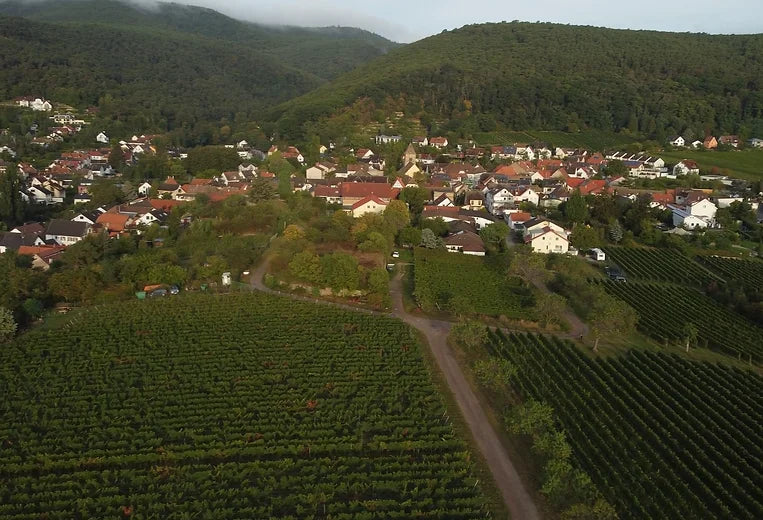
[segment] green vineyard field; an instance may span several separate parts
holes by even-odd
[[[532,306],[531,297],[518,286],[511,283],[505,274],[489,268],[484,258],[441,251],[418,248],[414,254],[414,295],[418,304],[426,311],[447,311],[459,314],[477,314],[493,316],[522,317],[522,308]]]
[[[488,347],[490,354],[507,359],[519,368],[513,384],[523,397],[545,402],[553,407],[558,422],[565,431],[573,450],[573,459],[579,468],[586,471],[605,498],[614,506],[622,520],[751,519],[763,518],[763,442],[761,406],[763,379],[756,374],[713,364],[685,361],[678,356],[634,351],[616,358],[590,359],[570,343],[554,338],[525,334],[504,335],[500,332],[492,334]]]
[[[716,273],[726,280],[738,282],[741,286],[754,290],[763,290],[763,261],[751,259],[743,259],[713,256],[700,256],[698,261],[709,269]]]
[[[605,251],[609,259],[623,269],[629,278],[662,282],[669,282],[703,287],[712,281],[722,281],[721,279],[697,263],[673,249],[658,249],[635,247],[606,247]]]
[[[685,287],[651,283],[602,281],[592,283],[601,283],[607,292],[629,304],[639,315],[638,327],[641,332],[658,340],[681,343],[685,341],[684,327],[688,323],[693,323],[697,328],[699,340],[710,348],[736,357],[741,355],[746,360],[751,359],[757,363],[763,361],[763,330],[739,315],[729,311],[701,293],[693,289]]]
[[[419,344],[408,327],[396,320],[259,294],[195,295],[90,308],[59,329],[32,331],[0,350],[0,519],[152,518],[245,519],[286,518],[369,519],[436,518],[469,519],[486,518],[485,499],[472,473],[469,451],[455,432],[423,361]]]

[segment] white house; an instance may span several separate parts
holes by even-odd
[[[336,171],[336,165],[326,162],[319,162],[306,170],[306,180],[321,180],[326,178],[328,174]]]
[[[448,252],[461,253],[466,255],[479,256],[485,256],[486,252],[483,240],[479,235],[470,231],[460,231],[445,238],[444,243]]]
[[[28,107],[35,111],[52,111],[52,106],[50,102],[46,100],[40,98],[36,98],[35,100],[29,102]]]
[[[374,195],[370,195],[358,201],[350,207],[352,216],[357,218],[367,214],[381,214],[386,208],[388,203]]]
[[[139,185],[137,189],[137,193],[141,196],[145,197],[149,194],[152,187],[152,185],[148,182],[143,182],[143,183]]]
[[[698,165],[695,161],[691,160],[683,160],[675,165],[673,169],[673,174],[677,176],[680,175],[699,175],[700,169]]]
[[[492,214],[502,213],[504,208],[513,205],[514,197],[508,188],[499,188],[488,190],[485,194],[485,208]]]
[[[104,133],[106,132],[100,132],[96,137],[96,141],[103,144],[108,144],[109,142],[109,137]]]
[[[546,228],[550,229],[566,236],[566,231],[560,226],[546,219],[540,219],[536,218],[525,222],[524,225],[524,232],[525,236],[540,232]]]
[[[694,202],[685,208],[691,215],[701,217],[710,220],[714,219],[717,211],[717,206],[709,199],[704,198]]]
[[[447,138],[443,137],[434,137],[429,140],[429,146],[433,147],[438,149],[447,148],[449,143]]]
[[[92,232],[92,226],[86,222],[79,222],[62,219],[54,219],[50,221],[45,232],[45,240],[53,240],[60,245],[68,246],[83,240],[86,236]]]
[[[717,208],[726,208],[730,207],[732,203],[737,202],[743,202],[745,201],[744,197],[736,195],[738,196],[716,197]]]
[[[381,134],[383,135],[376,135],[375,140],[376,144],[387,144],[400,142],[402,140],[402,136],[398,135],[387,135]]]
[[[683,227],[690,230],[707,228],[710,224],[707,219],[699,216],[693,215],[688,211],[683,208],[675,206],[669,206],[673,213],[673,225],[677,227]]]
[[[671,146],[678,147],[683,147],[687,144],[686,143],[685,139],[681,136],[672,136],[668,141]]]
[[[525,236],[525,243],[531,247],[533,252],[545,254],[555,253],[560,254],[566,254],[569,250],[569,241],[564,231],[560,232],[550,227],[545,227],[533,233]]]

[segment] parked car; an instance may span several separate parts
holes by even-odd
[[[393,251],[392,254],[392,258],[398,258],[400,257],[400,253],[397,251]]]
[[[169,292],[171,295],[175,295],[179,294],[180,290],[179,289],[176,285],[174,285],[170,287]]]
[[[148,294],[149,297],[162,297],[167,296],[168,292],[166,289],[156,289]]]

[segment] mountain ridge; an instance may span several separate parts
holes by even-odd
[[[763,35],[717,35],[612,29],[544,23],[508,23],[471,25],[432,36],[395,50],[271,111],[268,116],[285,135],[330,134],[332,129],[309,122],[330,119],[362,100],[370,101],[371,107],[425,115],[427,119],[471,120],[466,131],[485,131],[496,125],[507,128],[557,130],[593,129],[611,131],[628,130],[658,139],[667,133],[743,132],[763,132],[763,97],[761,93]],[[395,107],[389,100],[402,100]]]

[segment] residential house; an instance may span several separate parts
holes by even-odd
[[[395,143],[402,141],[402,136],[398,135],[386,135],[382,134],[375,137],[375,142],[379,145]]]
[[[532,220],[532,216],[530,213],[518,211],[519,212],[504,213],[504,217],[510,229],[514,231],[524,231],[524,224]]]
[[[486,251],[484,243],[481,237],[477,234],[471,231],[463,230],[454,233],[446,237],[444,241],[446,248],[449,252],[461,253],[466,255],[479,256],[485,256]]]
[[[92,232],[92,226],[85,222],[79,222],[63,219],[52,219],[49,223],[45,232],[45,241],[51,240],[60,245],[69,246],[82,240]]]
[[[132,225],[136,227],[151,226],[149,225],[156,224],[161,225],[167,221],[169,214],[161,209],[154,209],[150,211],[138,216],[132,221]]]
[[[139,185],[137,189],[137,193],[141,196],[145,197],[148,196],[151,190],[152,186],[149,182],[143,182],[143,183]]]
[[[41,245],[43,246],[21,246],[18,251],[18,255],[26,255],[32,257],[32,268],[44,271],[50,270],[50,264],[64,252],[65,248],[64,246]]]
[[[740,139],[738,135],[723,135],[718,138],[718,144],[723,145],[729,146],[734,148],[738,148],[740,143]]]
[[[465,195],[464,203],[467,209],[472,209],[479,210],[484,208],[484,196],[482,192],[478,191],[470,191]]]
[[[537,253],[548,254],[552,253],[559,254],[567,254],[570,249],[568,235],[564,230],[558,231],[559,226],[546,226],[541,228],[534,227],[532,232],[526,232],[525,237],[525,243],[530,246],[533,252]]]
[[[752,148],[763,148],[763,139],[756,138],[752,138],[747,141],[747,145]]]
[[[101,226],[102,229],[106,231],[109,235],[114,236],[125,232],[126,228],[131,222],[131,216],[127,214],[106,212],[97,217],[96,224]]]
[[[342,198],[342,203],[345,208],[351,209],[355,203],[369,196],[375,196],[387,203],[391,200],[396,198],[400,190],[393,188],[390,184],[379,182],[361,182],[363,183],[343,182],[340,189]]]
[[[353,217],[358,218],[368,214],[378,214],[383,213],[389,203],[374,195],[369,195],[354,203],[351,207],[350,211]]]
[[[699,175],[700,169],[698,165],[695,161],[691,160],[685,159],[675,165],[673,169],[673,174],[677,176],[680,175]]]
[[[322,180],[327,178],[330,173],[336,172],[338,166],[328,161],[317,162],[317,163],[306,170],[306,180]]]
[[[82,212],[78,214],[70,220],[76,222],[83,222],[93,226],[95,225],[99,216],[106,212],[101,208],[92,211]]]
[[[371,149],[364,148],[360,148],[355,151],[355,156],[358,161],[368,161],[373,158],[375,154]]]
[[[439,149],[447,148],[449,143],[447,138],[443,137],[432,137],[429,142],[429,146]]]
[[[180,187],[179,183],[175,180],[174,176],[168,176],[166,180],[158,186],[157,191],[158,195],[161,196],[166,194],[171,195]]]
[[[105,132],[100,132],[96,137],[96,141],[99,143],[104,144],[108,144],[109,142],[109,138]]]
[[[706,149],[716,149],[718,145],[718,143],[717,139],[713,136],[709,136],[704,139],[703,143],[703,147]]]
[[[19,228],[14,228],[14,230],[4,233],[0,232],[0,253],[4,253],[8,251],[18,251],[21,246],[45,246],[44,231],[19,231]]]
[[[340,187],[334,186],[319,185],[314,188],[313,192],[313,196],[319,198],[324,198],[327,204],[342,204],[342,199]]]
[[[685,139],[681,136],[672,136],[668,139],[668,143],[672,146],[675,147],[683,147],[687,144],[686,143]]]
[[[453,200],[447,193],[441,193],[432,203],[432,205],[442,207],[454,207]]]
[[[295,160],[300,164],[304,164],[305,160],[303,155],[301,153],[297,148],[293,146],[289,146],[286,150],[282,152],[282,157],[285,159],[291,159]]]
[[[417,137],[419,136],[412,138],[412,144],[425,147],[429,145],[429,141],[428,137]]]

